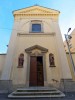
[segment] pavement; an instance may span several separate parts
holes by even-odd
[[[0,100],[75,100],[75,92],[69,92],[65,93],[66,96],[62,98],[38,98],[30,99],[32,98],[28,99],[10,99],[8,98],[8,94],[6,93],[0,93]]]

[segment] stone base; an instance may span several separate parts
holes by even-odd
[[[74,81],[71,79],[61,79],[59,86],[59,88],[61,91],[68,92],[75,92],[75,81]]]
[[[0,91],[3,91],[5,93],[10,93],[16,90],[18,89],[16,88],[22,88],[27,87],[23,84],[19,85],[21,84],[15,85],[12,84],[12,80],[0,80]]]
[[[67,92],[75,92],[75,81],[74,81],[71,79],[61,79],[60,82],[55,82],[55,81],[52,83],[48,84],[49,87],[52,86],[60,90],[60,91]]]
[[[12,85],[12,91],[14,91],[18,89],[19,88],[23,88],[27,87],[27,86],[23,84],[20,84],[16,85]]]
[[[75,81],[74,81],[71,79],[61,79],[60,84],[59,82],[55,84],[52,84],[48,85],[49,87],[52,86],[64,92],[75,92]],[[5,91],[3,92],[11,93],[13,91],[17,90],[17,88],[24,88],[29,87],[24,84],[23,84],[19,85],[21,84],[15,85],[13,85],[11,80],[0,80],[0,91]],[[45,85],[45,87],[46,87],[46,86]]]
[[[3,91],[9,93],[12,91],[12,81],[10,80],[0,80],[0,91]]]

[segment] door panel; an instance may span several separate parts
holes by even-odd
[[[43,73],[43,57],[39,57],[41,56],[37,57],[37,82],[38,86],[44,86],[44,82]]]
[[[31,56],[30,61],[30,77],[29,86],[37,86],[37,61],[35,56]]]
[[[31,56],[30,59],[30,75],[29,86],[44,86],[44,82],[43,71],[43,57],[41,56],[35,57],[37,56]]]

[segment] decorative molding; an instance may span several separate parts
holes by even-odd
[[[29,86],[29,82],[30,68],[30,56],[38,56],[36,55],[41,56],[43,57],[43,67],[44,81],[44,86],[48,86],[47,79],[47,78],[46,74],[47,76],[46,71],[46,58],[44,57],[46,57],[45,53],[49,50],[45,48],[38,45],[33,45],[35,46],[30,47],[24,50],[27,51],[28,53],[27,54],[27,69],[26,82],[26,86]],[[33,50],[35,54],[32,55],[32,54]],[[44,53],[42,53],[42,51],[47,51]],[[29,50],[31,53],[28,52]],[[35,51],[36,51],[36,52],[35,53]],[[38,52],[37,53],[37,51],[38,51]],[[40,54],[39,55],[39,53],[40,53]]]
[[[14,15],[14,20],[18,21],[19,20],[28,18],[32,17],[30,18],[36,17],[40,17],[41,18],[42,16],[42,20],[44,18],[49,18],[50,20],[50,18],[55,21],[58,21],[58,16],[53,14],[52,15],[50,14],[24,14],[22,15]]]
[[[43,35],[41,36],[47,35],[45,36],[51,35],[55,35],[55,32],[51,32],[53,33],[17,33],[17,36],[28,36],[32,35],[34,36],[41,35],[39,36]]]
[[[61,12],[51,9],[49,9],[38,6],[34,7],[31,7],[28,9],[25,8],[20,10],[14,11],[13,15],[14,13],[14,15],[17,14],[21,14],[32,13],[36,13],[36,12],[40,13],[41,11],[41,13],[54,14],[59,14]]]
[[[22,11],[18,13],[28,13],[26,12],[30,13],[34,11],[37,11],[35,12],[40,11],[44,13],[54,13],[52,11],[48,11],[37,8],[33,9],[31,9],[26,11]]]
[[[34,7],[26,8],[19,10],[13,12],[13,14],[15,18],[15,20],[22,19],[29,16],[30,17],[31,16],[32,17],[36,17],[34,16],[38,17],[36,16],[42,17],[46,17],[44,16],[48,17],[52,17],[52,18],[57,20],[60,12],[52,9],[48,9],[43,7],[37,6]]]
[[[26,49],[25,50],[26,53],[32,53],[32,51],[36,49],[41,51],[41,53],[45,53],[48,52],[48,49],[45,48],[38,45],[35,45]],[[35,53],[37,52],[36,50]]]
[[[58,14],[41,14],[43,13],[38,14],[34,13],[36,14],[16,14],[14,15],[15,19],[18,19],[30,16],[32,17],[33,16],[39,16],[40,18],[40,16],[44,17],[44,16],[53,18],[57,18],[58,20]]]
[[[44,13],[46,14],[42,13],[38,13],[32,14],[34,13],[26,14],[25,13],[19,14],[20,13],[13,15],[15,16],[57,16],[59,14],[54,14],[50,13],[52,14],[48,14]]]

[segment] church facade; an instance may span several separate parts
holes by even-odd
[[[24,8],[13,12],[14,18],[14,24],[11,36],[8,47],[7,54],[4,59],[5,62],[1,63],[0,64],[1,69],[0,80],[2,83],[3,84],[7,84],[9,80],[10,81],[9,84],[11,84],[15,86],[22,86],[26,87],[37,86],[43,86],[45,87],[50,85],[51,84],[57,87],[59,87],[60,84],[62,79],[64,80],[68,80],[73,78],[72,77],[69,66],[67,60],[65,52],[62,38],[59,25],[59,16],[60,12],[56,10],[43,7],[39,6],[31,6],[33,7]],[[2,60],[2,55],[0,55],[0,56]],[[3,69],[2,67],[3,65]]]

